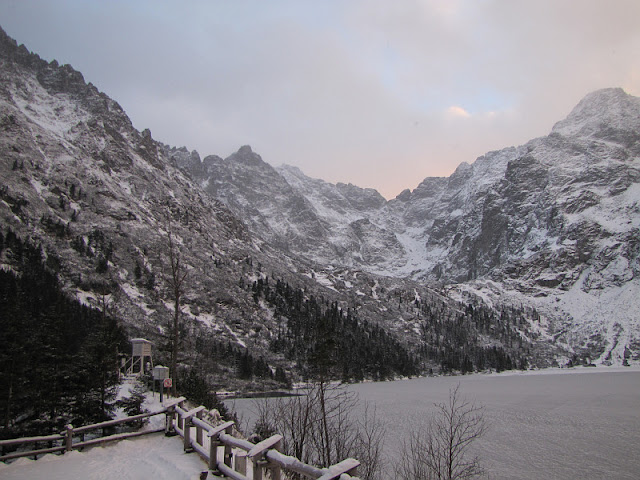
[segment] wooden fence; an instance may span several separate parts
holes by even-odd
[[[262,480],[268,471],[272,480],[282,480],[282,471],[296,473],[315,480],[359,480],[354,476],[360,463],[354,459],[347,459],[328,468],[318,468],[304,463],[294,457],[285,455],[280,452],[283,436],[275,435],[256,444],[233,436],[234,422],[229,421],[217,426],[212,425],[203,418],[206,407],[200,406],[189,410],[185,410],[185,401],[180,401],[168,414],[168,422],[183,439],[184,451],[196,451],[207,463],[210,470],[234,480]]]
[[[318,468],[304,463],[297,458],[285,455],[280,452],[283,436],[275,435],[256,444],[232,435],[234,422],[230,421],[214,426],[204,418],[206,408],[202,406],[187,410],[185,397],[179,397],[158,411],[76,428],[70,425],[61,434],[37,437],[29,437],[0,441],[0,452],[6,447],[21,445],[44,443],[50,444],[48,448],[16,452],[0,456],[0,461],[29,456],[34,456],[57,452],[65,452],[86,447],[157,432],[176,433],[182,437],[185,452],[197,452],[204,460],[213,473],[236,480],[262,480],[266,474],[273,480],[282,480],[284,471],[299,474],[314,480],[359,480],[355,477],[359,461],[350,458],[328,468]],[[143,430],[100,437],[84,441],[84,435],[87,431],[106,428],[129,422],[136,422],[142,419],[161,414],[166,414],[165,427],[159,429]],[[74,441],[74,436],[81,436],[80,441]],[[58,446],[51,446],[58,442],[62,443]]]
[[[114,441],[155,433],[166,431],[168,427],[165,421],[165,427],[154,429],[137,431],[93,438],[85,441],[85,435],[88,431],[107,428],[126,423],[136,422],[152,416],[166,414],[180,402],[186,400],[181,397],[158,411],[123,418],[75,428],[68,424],[64,431],[59,434],[44,436],[26,437],[14,439],[0,440],[0,461],[4,461],[22,457],[32,456],[37,459],[38,455],[49,453],[64,452]],[[7,454],[3,454],[5,447],[20,445],[42,444],[42,443],[50,445],[46,448],[34,448],[30,450],[22,450]],[[81,436],[80,441],[74,441],[75,436]],[[58,441],[61,445],[55,445]]]

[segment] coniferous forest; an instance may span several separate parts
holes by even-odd
[[[347,381],[359,381],[365,379],[383,380],[399,376],[411,376],[419,373],[418,362],[398,340],[378,326],[365,321],[360,321],[349,309],[345,312],[334,302],[329,304],[312,296],[306,299],[303,290],[294,288],[287,283],[279,280],[269,283],[268,279],[258,279],[252,286],[254,298],[257,302],[262,297],[274,310],[274,316],[281,320],[278,332],[271,342],[271,349],[275,352],[282,353],[287,359],[295,361],[304,378],[326,377]]]
[[[281,280],[265,277],[247,285],[256,303],[263,302],[271,309],[279,325],[269,342],[270,351],[288,361],[292,368],[286,371],[280,366],[274,369],[260,356],[254,356],[248,349],[201,332],[189,342],[197,360],[181,373],[182,392],[202,399],[205,403],[220,407],[206,379],[213,371],[228,372],[240,379],[287,387],[291,385],[292,375],[305,380],[326,379],[347,381],[381,380],[422,374],[432,369],[442,372],[470,372],[490,369],[501,370],[526,367],[528,345],[518,333],[525,323],[523,311],[504,309],[501,314],[471,304],[457,312],[434,303],[402,302],[419,314],[422,336],[420,344],[412,347],[404,344],[379,325],[359,318],[354,310],[312,295]],[[6,234],[0,233],[0,253],[4,266],[0,271],[0,403],[2,437],[8,437],[60,430],[66,423],[85,424],[108,419],[112,413],[118,380],[119,356],[130,348],[126,333],[104,306],[103,310],[88,307],[65,295],[54,272],[59,260],[43,252],[42,248],[23,241],[10,230]]]
[[[274,310],[274,316],[280,319],[280,328],[271,343],[271,349],[296,362],[298,369],[306,379],[323,376],[342,381],[382,380],[402,376],[411,376],[435,370],[444,373],[492,370],[501,371],[527,367],[528,343],[523,340],[519,332],[526,322],[524,312],[516,309],[504,309],[499,315],[489,309],[471,305],[455,314],[443,305],[415,302],[410,307],[420,314],[421,342],[413,353],[392,335],[379,326],[359,319],[350,308],[345,311],[334,302],[330,303],[312,296],[307,297],[302,289],[292,287],[284,281],[265,278],[256,280],[251,286],[255,302],[264,299]]]
[[[59,431],[68,423],[78,425],[97,422],[110,418],[118,382],[119,352],[126,352],[129,347],[126,333],[107,312],[87,307],[63,294],[56,276],[46,266],[48,259],[40,248],[22,241],[10,231],[4,235],[0,231],[0,254],[8,265],[17,270],[0,269],[0,384],[1,437],[5,438]]]
[[[454,314],[432,305],[416,302],[416,307],[420,310],[422,321],[420,325],[421,330],[422,344],[419,349],[422,358],[433,364],[439,365],[441,372],[448,373],[458,371],[462,373],[490,370],[498,371],[517,369],[526,369],[528,365],[529,344],[519,332],[527,328],[524,311],[513,308],[503,309],[499,314],[485,307],[468,304],[464,310]]]

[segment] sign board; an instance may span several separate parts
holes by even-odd
[[[166,388],[168,388],[172,387],[172,379],[170,378],[165,378],[163,382],[163,386]]]
[[[153,368],[153,379],[156,380],[163,380],[169,378],[169,367],[158,365]]]

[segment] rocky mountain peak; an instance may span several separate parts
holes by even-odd
[[[250,145],[245,145],[240,147],[237,153],[240,155],[245,156],[246,156],[250,155],[254,153]]]
[[[11,38],[0,27],[0,58],[4,59],[22,66],[36,71],[36,77],[39,83],[51,93],[71,93],[85,95],[91,91],[92,87],[85,82],[83,75],[68,64],[60,65],[55,59],[50,62],[43,60],[36,54],[31,52],[23,45],[18,46],[17,42]]]
[[[376,190],[372,188],[362,188],[352,184],[337,183],[336,186],[337,190],[346,198],[355,209],[362,210],[376,209],[382,207],[386,202],[385,198]]]
[[[163,270],[158,258],[166,250],[163,236],[168,215],[192,273],[187,301],[190,320],[210,325],[219,334],[268,350],[268,335],[257,335],[263,329],[277,331],[276,318],[246,287],[275,271],[320,294],[344,299],[344,306],[357,306],[373,323],[382,318],[408,338],[418,338],[420,313],[414,311],[424,286],[436,280],[443,296],[457,291],[465,304],[472,298],[487,299],[487,304],[523,305],[543,312],[545,317],[533,327],[542,342],[571,344],[603,362],[640,356],[640,322],[636,316],[640,274],[640,100],[614,88],[589,94],[549,136],[481,156],[475,162],[462,164],[451,177],[426,178],[413,192],[405,191],[389,203],[375,190],[310,178],[292,167],[273,168],[246,144],[225,159],[159,144],[148,130],[138,133],[118,104],[89,84],[72,67],[44,61],[0,32],[0,148],[6,160],[0,163],[0,214],[4,223],[25,237],[38,239],[61,259],[59,269],[72,289],[85,299],[97,281],[106,282],[106,273],[121,283],[127,315],[151,332],[169,313],[160,300],[153,275]]]
[[[602,138],[617,132],[638,130],[640,126],[640,98],[629,95],[621,88],[606,88],[590,93],[583,98],[565,119],[555,124],[552,133],[568,136],[574,136]]]
[[[244,145],[236,152],[227,157],[226,161],[244,164],[249,166],[266,168],[264,167],[272,168],[265,162],[259,154],[255,153],[249,145]]]

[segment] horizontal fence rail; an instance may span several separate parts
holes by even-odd
[[[179,401],[174,410],[167,413],[170,424],[183,439],[183,447],[186,452],[195,451],[208,463],[209,469],[234,480],[262,480],[267,473],[272,480],[281,480],[283,471],[299,474],[314,480],[358,480],[356,476],[360,461],[350,458],[328,468],[318,468],[304,463],[298,459],[280,452],[283,437],[277,434],[256,444],[233,436],[234,421],[229,421],[214,427],[204,419],[205,407],[200,406],[189,410],[186,409],[186,401]]]
[[[19,451],[0,456],[0,462],[21,457],[42,455],[48,453],[63,452],[163,431],[167,434],[178,434],[182,438],[184,452],[197,452],[207,464],[209,469],[215,473],[236,480],[262,480],[267,474],[271,480],[283,480],[283,471],[298,474],[313,480],[359,480],[356,476],[360,461],[350,458],[327,468],[320,468],[304,463],[297,458],[280,453],[283,437],[277,434],[256,444],[233,435],[235,422],[227,421],[215,426],[205,419],[206,408],[201,406],[186,410],[186,398],[180,397],[168,403],[159,411],[78,427],[68,426],[60,434],[4,440],[0,440],[0,453],[4,452],[5,447],[43,443],[49,443],[48,448]],[[84,440],[85,432],[137,421],[160,414],[166,415],[164,428],[136,431],[105,436]],[[83,437],[74,443],[74,435]],[[57,442],[62,444],[53,446]]]
[[[26,445],[42,443],[52,444],[59,442],[63,444],[44,448],[18,451],[6,454],[0,453],[0,462],[17,458],[43,455],[48,453],[65,452],[91,446],[159,432],[166,431],[169,423],[165,422],[165,427],[158,429],[144,430],[99,437],[85,441],[84,436],[86,432],[97,429],[102,429],[122,424],[134,422],[157,415],[166,414],[168,410],[174,407],[180,402],[185,400],[184,397],[180,397],[160,410],[124,418],[78,427],[67,425],[64,431],[59,434],[44,436],[26,437],[14,439],[0,440],[0,451],[4,453],[4,448],[19,445]],[[73,442],[76,435],[82,435],[81,441]]]

